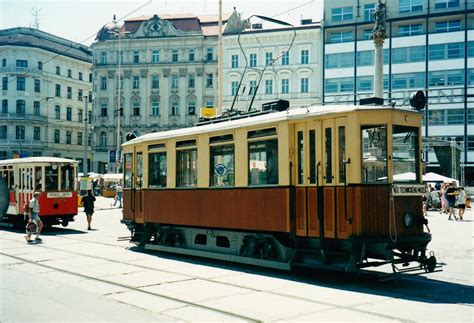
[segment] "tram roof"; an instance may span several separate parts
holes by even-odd
[[[0,165],[11,164],[35,163],[79,163],[75,160],[55,157],[28,157],[24,158],[18,158],[14,159],[0,160]]]
[[[243,116],[238,119],[224,121],[220,121],[203,125],[186,128],[182,128],[165,131],[146,134],[138,137],[122,145],[127,146],[149,141],[162,140],[177,137],[181,137],[206,133],[216,131],[224,131],[248,126],[261,125],[288,120],[288,121],[301,119],[310,116],[320,116],[333,114],[346,113],[357,111],[385,110],[409,112],[417,113],[416,111],[390,107],[392,106],[372,106],[350,105],[312,105],[308,107],[298,108],[294,108],[280,112],[274,112],[258,115],[253,115],[249,114],[248,117]]]

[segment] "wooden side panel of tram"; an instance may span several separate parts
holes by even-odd
[[[318,206],[317,192],[317,188],[313,187],[309,187],[307,190],[307,212],[308,222],[307,220],[308,226],[308,237],[319,237],[320,235],[319,229]]]
[[[307,230],[306,226],[307,218],[307,202],[306,189],[305,187],[301,188],[295,188],[295,208],[296,208],[295,212],[296,218],[296,234],[299,236],[306,236],[306,232]]]
[[[144,207],[145,222],[214,228],[224,228],[242,230],[252,230],[278,232],[289,232],[290,228],[289,203],[289,188],[263,188],[261,189],[219,189],[175,190],[144,190],[144,198],[147,202]]]
[[[122,203],[123,207],[123,219],[126,220],[134,220],[134,218],[131,207],[131,190],[129,189],[124,189],[123,192],[123,199]]]
[[[335,205],[335,187],[323,187],[324,196],[323,200],[324,206],[324,237],[331,238],[335,238],[335,234],[336,230],[335,225],[335,217],[334,215],[336,210]]]
[[[423,223],[416,221],[412,227],[408,228],[404,227],[403,221],[404,213],[408,210],[413,215],[415,219],[423,219],[422,202],[422,196],[399,196],[395,198],[394,202],[397,228],[397,233],[402,234],[418,234],[423,233]]]

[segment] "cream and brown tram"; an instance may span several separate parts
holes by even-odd
[[[424,230],[425,220],[422,213],[421,148],[421,112],[388,107],[358,106],[314,106],[283,111],[243,113],[202,123],[194,127],[144,135],[124,143],[124,198],[123,221],[132,232],[132,241],[142,244],[148,249],[185,254],[283,269],[301,266],[332,268],[350,271],[386,264],[392,265],[394,271],[403,271],[401,264],[416,263],[410,269],[432,271],[436,268],[436,258],[428,255],[427,246],[432,236]],[[416,173],[416,180],[411,182],[394,182],[394,175],[407,172]]]
[[[4,160],[0,161],[0,219],[4,225],[13,225],[26,222],[25,207],[33,196],[34,192],[39,192],[40,196],[39,200],[40,208],[39,215],[44,224],[48,226],[58,224],[66,226],[73,220],[78,210],[77,201],[78,197],[76,191],[77,161],[69,159],[52,157],[31,157],[27,158],[23,158]]]

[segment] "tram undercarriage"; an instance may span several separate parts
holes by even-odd
[[[146,249],[215,259],[284,270],[291,270],[298,267],[315,268],[323,268],[348,272],[354,272],[366,268],[391,264],[393,273],[410,272],[408,271],[432,272],[436,269],[437,263],[433,253],[427,255],[426,246],[431,240],[431,235],[427,233],[420,235],[398,236],[395,242],[387,239],[370,237],[351,237],[346,240],[322,238],[309,238],[293,237],[285,233],[248,232],[154,224],[137,224],[132,221],[122,220],[132,232],[132,242],[142,246]],[[414,261],[415,265],[410,266]]]

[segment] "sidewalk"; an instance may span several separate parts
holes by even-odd
[[[97,211],[102,210],[119,209],[118,204],[118,202],[116,207],[113,206],[114,200],[114,198],[108,198],[100,196],[96,196],[95,206],[94,210]],[[79,207],[79,212],[81,212],[83,211],[83,207]]]

